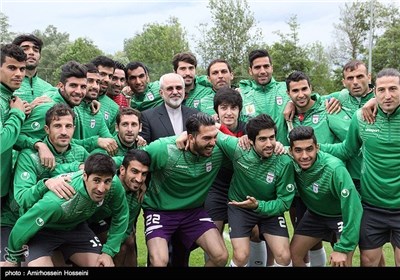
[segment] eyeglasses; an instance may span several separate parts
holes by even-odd
[[[182,89],[185,87],[181,86],[169,86],[164,89],[166,92],[173,92],[174,89],[178,91],[184,90]]]

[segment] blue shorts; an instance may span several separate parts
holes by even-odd
[[[203,208],[194,208],[196,209],[191,209],[172,211],[156,211],[148,209],[144,209],[145,236],[147,241],[153,238],[158,237],[165,239],[170,243],[171,237],[175,232],[179,238],[187,249],[191,249],[195,246],[196,240],[208,230],[216,227],[214,223],[207,213]]]

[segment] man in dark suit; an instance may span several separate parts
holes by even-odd
[[[141,118],[142,128],[140,135],[146,140],[148,144],[158,139],[158,138],[176,135],[180,135],[183,131],[187,131],[185,125],[187,120],[192,114],[196,114],[199,110],[182,105],[185,95],[185,82],[181,75],[174,73],[169,73],[163,75],[160,79],[160,94],[164,101],[163,103],[156,107],[145,110],[141,112]],[[188,266],[190,252],[184,246],[177,235],[174,235],[170,243],[170,261],[168,266],[177,267]],[[151,176],[147,177],[146,185],[147,185]]]
[[[159,138],[168,136],[179,135],[186,130],[185,124],[189,116],[198,112],[196,109],[181,105],[185,95],[185,86],[183,78],[179,75],[175,73],[170,73],[163,75],[160,79],[160,88],[159,92],[165,102],[156,107],[142,111],[141,117],[142,127],[141,136],[149,143]]]

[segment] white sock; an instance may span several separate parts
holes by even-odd
[[[267,259],[267,251],[265,241],[257,242],[250,241],[250,250],[248,266],[251,267],[266,267]]]
[[[232,259],[230,262],[229,268],[230,267],[237,267],[237,266],[233,261]]]
[[[324,247],[321,248],[321,249],[313,251],[310,250],[309,252],[310,264],[311,267],[324,267],[326,264],[327,259],[326,257],[326,253]]]
[[[292,266],[292,261],[290,261],[290,262],[287,266],[278,264],[278,262],[277,264],[275,260],[274,259],[274,263],[273,267],[292,267],[293,265]]]

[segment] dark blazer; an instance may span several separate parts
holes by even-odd
[[[141,116],[142,130],[139,134],[146,140],[148,144],[159,138],[164,137],[171,136],[175,135],[175,133],[164,102],[162,104],[156,107],[145,110],[141,112]],[[185,126],[187,119],[193,114],[197,114],[198,110],[187,106],[181,105],[183,125],[183,130],[186,130]]]

